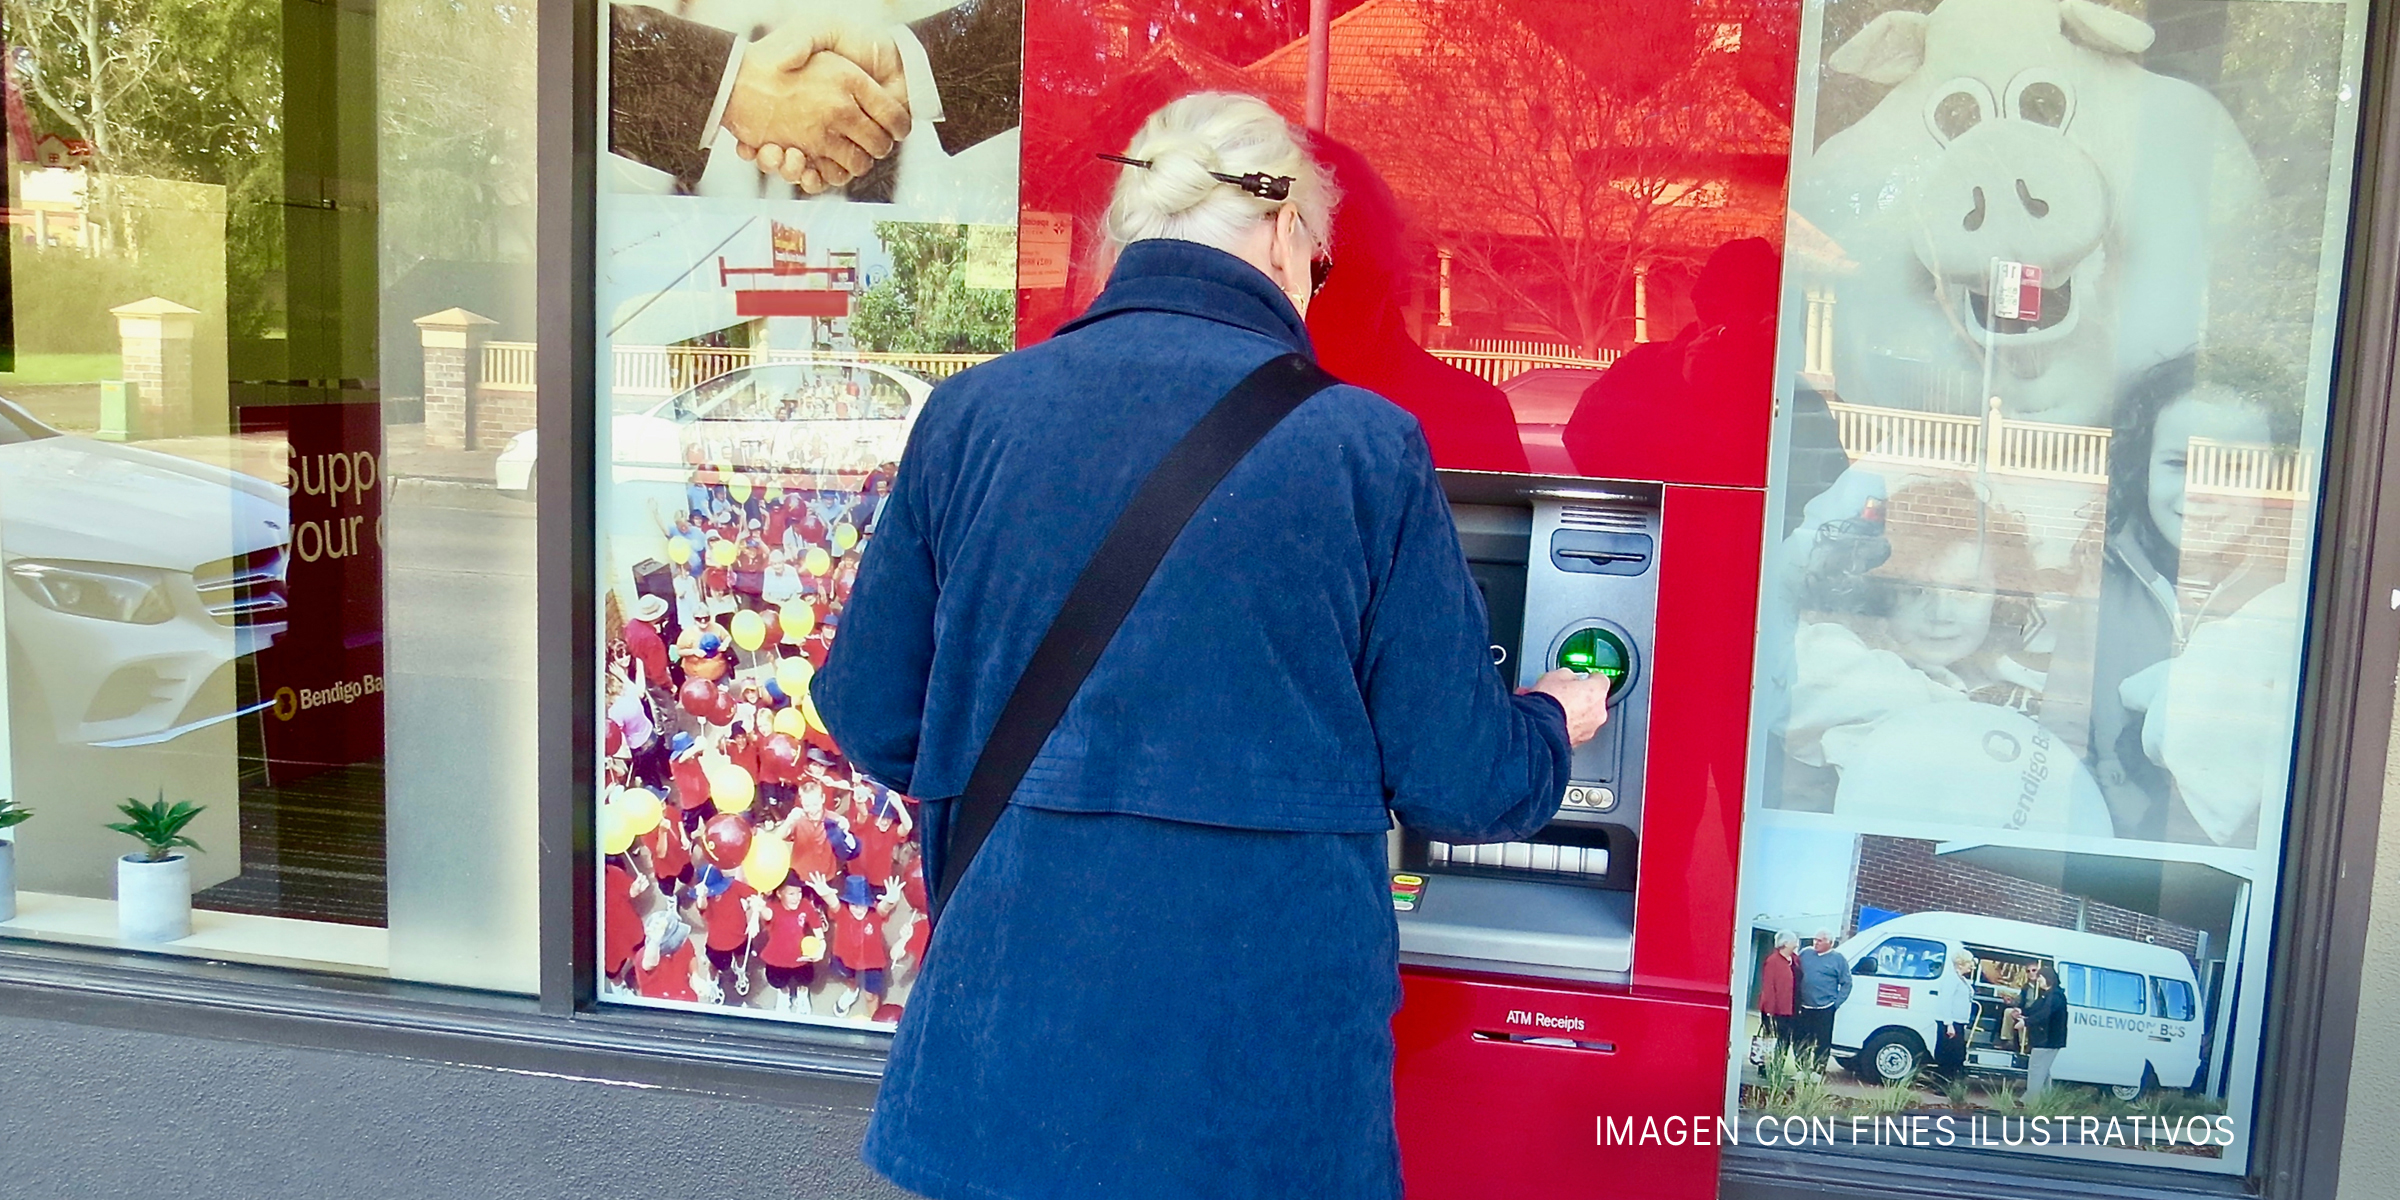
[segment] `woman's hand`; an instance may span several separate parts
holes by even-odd
[[[1559,701],[1565,710],[1568,732],[1571,744],[1579,746],[1591,740],[1607,720],[1607,703],[1612,683],[1607,677],[1596,673],[1585,675],[1562,668],[1544,674],[1527,690],[1548,695]]]

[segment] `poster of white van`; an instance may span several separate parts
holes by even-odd
[[[2022,1016],[2043,966],[2057,973],[2067,1006],[2065,1038],[2049,1074],[2054,1085],[2091,1085],[2129,1103],[2167,1087],[2188,1091],[2197,1082],[2204,1031],[2197,1008],[2198,983],[2191,961],[2175,949],[2120,938],[1963,913],[1927,912],[1894,917],[1850,937],[1835,950],[1850,967],[1854,986],[1834,1014],[1831,1055],[1850,1075],[1874,1083],[1894,1085],[1933,1069],[1944,990],[1960,978],[1954,963],[1973,960],[1966,975],[1973,1006],[1963,1064],[1969,1076],[2024,1081],[2036,1039]]]
[[[2256,1019],[2241,1004],[2251,882],[2228,866],[1958,841],[1892,838],[1816,828],[1783,827],[1759,831],[1745,864],[1742,905],[1748,927],[1736,973],[1733,1100],[1746,1127],[1762,1116],[1831,1119],[1945,1115],[1997,1129],[2002,1118],[2117,1118],[2143,1135],[2069,1153],[2176,1155],[2176,1161],[2216,1168],[2240,1157],[2242,1062],[2254,1059]]]

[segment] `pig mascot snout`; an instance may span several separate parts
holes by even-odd
[[[1841,252],[1817,282],[1839,301],[1833,335],[1834,385],[1842,400],[1891,408],[1981,413],[1987,393],[2012,417],[2076,425],[2106,425],[2118,380],[2197,346],[2223,247],[2239,245],[2261,189],[2256,163],[2221,103],[2196,85],[2147,71],[2135,59],[2154,37],[2142,20],[2090,0],[1945,0],[1931,12],[1885,11],[1827,57],[1828,69],[1891,87],[1863,118],[1831,135],[1795,173],[1794,212],[1826,234]],[[2021,318],[1996,316],[1988,292],[1995,259],[2040,268],[2038,314]]]
[[[1915,257],[1940,290],[1937,299],[1970,340],[1995,347],[2005,340],[2014,350],[2060,341],[2076,334],[2080,315],[2074,304],[2074,279],[2089,265],[2095,268],[2105,230],[2106,193],[2098,168],[2083,151],[2049,128],[2021,121],[1986,121],[1958,136],[1935,163],[1914,203],[1920,232]],[[1988,263],[1997,258],[2039,267],[2044,285],[2036,316],[2029,319],[1992,315]],[[2039,370],[2040,354],[2003,355],[2004,364],[2022,374]]]

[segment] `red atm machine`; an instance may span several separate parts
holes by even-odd
[[[1314,56],[1306,6],[1033,0],[1027,5],[1018,337],[1036,342],[1086,305],[1101,283],[1092,250],[1113,172],[1094,152],[1121,150],[1145,115],[1176,95],[1212,88],[1260,93],[1313,130],[1345,196],[1333,224],[1334,273],[1308,315],[1326,369],[1399,402],[1423,422],[1491,617],[1495,663],[1516,684],[1558,665],[1607,672],[1616,683],[1610,723],[1577,757],[1557,819],[1525,843],[1467,847],[1396,832],[1393,860],[1406,1000],[1396,1022],[1398,1116],[1410,1196],[1420,1199],[1596,1197],[1695,1200],[1716,1195],[1715,1117],[1725,1111],[1734,911],[1764,514],[1798,10],[1796,0],[1324,0]],[[1611,1121],[1636,1144],[1609,1145]]]

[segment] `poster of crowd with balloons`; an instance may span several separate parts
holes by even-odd
[[[930,934],[915,801],[863,776],[829,735],[811,699],[916,417],[938,379],[1014,345],[1018,36],[1009,0],[895,0],[832,14],[811,6],[694,0],[673,9],[612,3],[604,58],[607,149],[596,209],[603,419],[599,424],[600,801],[597,809],[599,990],[606,1001],[888,1029],[906,1004]]]

